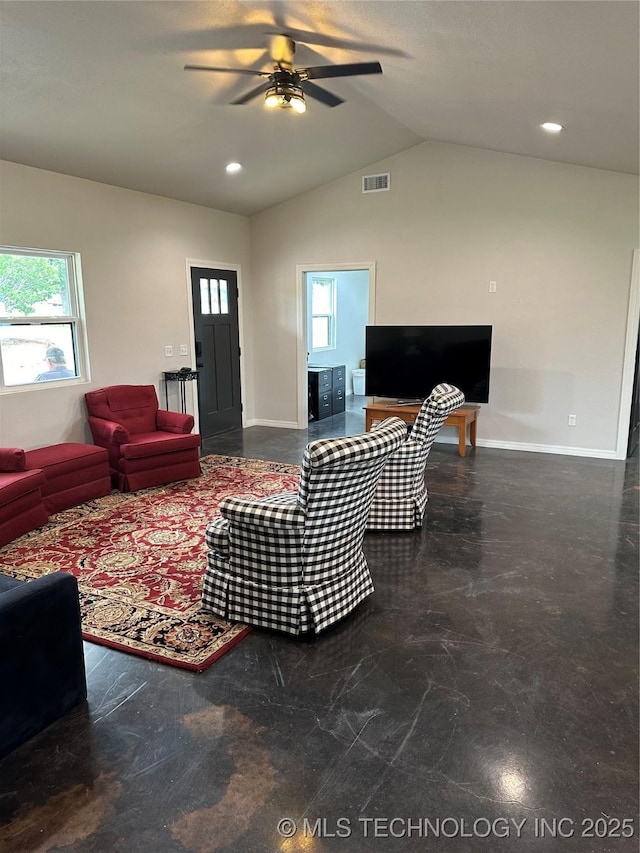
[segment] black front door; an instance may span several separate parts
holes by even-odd
[[[239,342],[237,273],[233,271],[193,267],[191,271],[192,294],[196,353],[196,366],[198,370],[199,424],[200,434],[205,438],[220,432],[241,426],[240,353]]]

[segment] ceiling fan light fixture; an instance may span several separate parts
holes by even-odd
[[[290,102],[292,109],[296,112],[300,114],[304,113],[306,110],[306,104],[302,93],[299,95],[295,95],[291,97]]]
[[[269,108],[293,109],[296,113],[303,113],[307,110],[302,89],[297,86],[277,83],[268,89],[265,95],[265,106]]]

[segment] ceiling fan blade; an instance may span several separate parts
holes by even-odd
[[[242,105],[247,103],[261,94],[266,92],[272,85],[271,80],[261,84],[248,92],[244,95],[230,102],[233,105]]]
[[[366,63],[356,63],[320,66],[304,69],[300,69],[298,72],[303,79],[315,79],[370,74],[382,73],[382,68],[379,62],[370,62]]]
[[[265,31],[265,35],[287,35],[297,43],[307,46],[314,45],[361,52],[403,57],[410,56],[401,50],[370,42],[357,42],[323,33],[319,33],[303,30],[293,29],[282,22],[280,30]],[[221,30],[212,30],[210,38],[220,38]],[[210,41],[204,43],[204,48],[210,48]],[[221,47],[225,45],[224,37],[221,41]],[[249,29],[246,25],[242,29]]]
[[[304,93],[312,97],[330,107],[334,107],[344,102],[343,100],[325,89],[315,84],[308,81],[301,81],[300,85]]]
[[[236,68],[235,69],[229,68],[194,65],[185,65],[183,70],[191,70],[206,71],[227,73],[242,74],[254,76],[269,76],[271,72],[260,71],[252,69]]]

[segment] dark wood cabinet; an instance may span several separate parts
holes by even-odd
[[[346,379],[346,369],[344,365],[308,367],[308,376],[309,421],[322,419],[344,411],[345,407]]]

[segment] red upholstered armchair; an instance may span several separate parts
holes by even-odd
[[[115,385],[84,394],[94,443],[107,449],[112,477],[122,491],[132,491],[199,476],[201,472],[199,458],[200,435],[190,433],[194,425],[194,416],[159,409],[156,391],[153,385]]]

